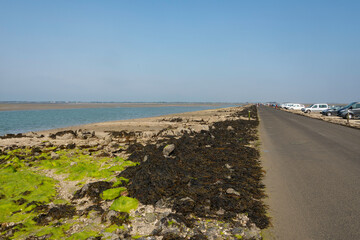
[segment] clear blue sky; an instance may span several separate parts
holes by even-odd
[[[167,1],[134,0],[122,1],[92,1],[38,0],[34,1],[0,0],[0,101],[18,100],[41,101],[48,100],[85,101],[255,101],[338,102],[360,101],[360,1],[333,1],[329,0],[293,1],[250,1],[217,1]]]

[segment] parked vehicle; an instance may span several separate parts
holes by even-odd
[[[293,110],[301,110],[301,109],[306,107],[302,104],[295,103],[291,105],[288,107],[288,109]]]
[[[288,108],[294,104],[295,103],[284,103],[280,105],[281,108],[290,109]]]
[[[332,106],[331,108],[321,111],[321,114],[327,116],[336,116],[338,112],[338,110],[342,108],[341,106]]]
[[[349,104],[338,110],[337,114],[338,116],[342,116],[342,114],[343,112],[348,110],[349,108],[355,104],[359,103],[357,102],[353,102]]]
[[[352,104],[349,108],[343,111],[342,110],[341,117],[343,117],[345,119],[350,118],[348,119],[359,118],[360,116],[360,102],[355,102],[357,103]]]
[[[320,112],[325,110],[329,108],[328,104],[324,103],[316,103],[318,104],[313,104],[306,108],[303,108],[300,110],[306,113],[316,112]]]

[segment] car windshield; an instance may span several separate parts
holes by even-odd
[[[354,104],[355,103],[357,102],[353,102],[348,105],[342,108],[348,108]]]
[[[313,104],[309,106],[309,108],[313,107],[315,104]]]

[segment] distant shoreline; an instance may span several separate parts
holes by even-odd
[[[132,107],[166,107],[189,106],[222,106],[229,103],[0,103],[0,111],[9,111],[32,110],[40,110],[63,109],[71,109],[92,108],[109,108]]]

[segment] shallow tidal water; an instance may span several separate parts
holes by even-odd
[[[158,116],[170,114],[204,110],[225,107],[230,107],[228,106],[171,106],[167,107],[131,107],[109,108],[95,108],[73,109],[40,110],[7,111],[0,111],[0,136],[10,133],[23,133],[33,131],[38,131],[71,126],[87,124],[91,123],[111,121],[132,119]]]

